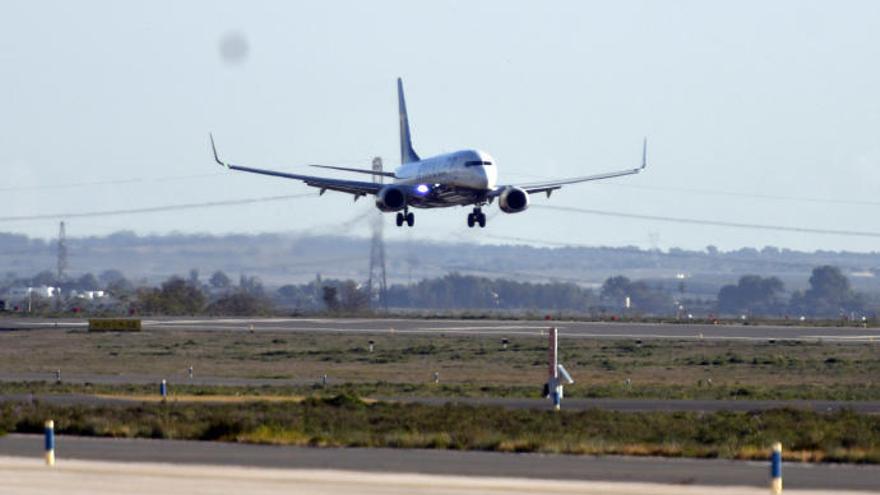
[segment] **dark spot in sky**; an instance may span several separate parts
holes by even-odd
[[[240,65],[248,58],[250,50],[249,44],[244,34],[239,32],[229,32],[222,37],[219,44],[219,49],[222,61],[230,65]]]

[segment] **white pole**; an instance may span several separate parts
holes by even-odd
[[[549,329],[549,340],[548,344],[549,349],[548,370],[548,383],[555,410],[559,410],[561,406],[561,402],[562,388],[559,380],[558,361],[558,329],[555,327]]]

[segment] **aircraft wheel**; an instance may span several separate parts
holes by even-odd
[[[467,219],[467,223],[470,228],[473,228],[475,224],[475,216],[473,213],[469,213]]]
[[[406,216],[406,222],[409,227],[413,227],[415,222],[414,218],[414,214],[410,212]]]
[[[403,214],[398,212],[396,218],[396,224],[399,228],[400,227],[403,225],[405,219]]]
[[[484,228],[486,224],[486,218],[485,214],[481,213],[480,213],[477,220],[481,228]]]

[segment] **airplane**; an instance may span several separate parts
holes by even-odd
[[[222,161],[218,154],[213,135],[209,134],[215,162],[228,169],[298,180],[319,189],[321,196],[328,190],[352,194],[355,201],[366,195],[375,196],[375,205],[382,212],[396,212],[396,225],[414,227],[415,219],[409,208],[435,208],[459,206],[473,206],[473,211],[467,215],[468,227],[486,227],[486,216],[481,209],[497,200],[500,210],[506,213],[521,213],[530,205],[530,195],[544,192],[549,199],[552,192],[566,185],[637,174],[646,168],[647,139],[643,144],[641,165],[635,168],[593,175],[567,178],[558,180],[519,184],[498,184],[498,165],[488,153],[472,148],[422,159],[413,149],[402,80],[397,78],[401,166],[392,172],[324,165],[310,165],[314,167],[391,178],[393,183],[369,182],[298,174],[241,166]]]

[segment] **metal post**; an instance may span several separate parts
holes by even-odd
[[[47,466],[54,466],[55,462],[55,445],[54,424],[54,420],[47,420],[44,425],[45,445],[45,461]]]
[[[782,474],[782,447],[781,443],[777,442],[773,444],[771,458],[771,492],[775,495],[781,494],[783,489]]]
[[[62,382],[61,374],[61,370],[59,369],[58,368],[55,372],[56,383],[59,384]]]
[[[440,375],[439,372],[434,372],[433,377],[435,385],[436,384],[438,384],[440,379]]]
[[[558,332],[556,327],[549,328],[549,343],[548,341],[549,354],[548,358],[549,372],[548,383],[552,400],[555,410],[559,410],[561,406],[562,387],[559,381],[558,373]]]

